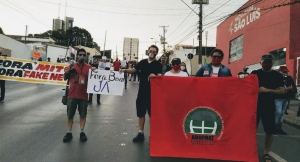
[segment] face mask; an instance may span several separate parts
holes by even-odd
[[[173,65],[172,68],[176,71],[180,69],[180,65]]]
[[[212,62],[214,65],[218,65],[221,64],[222,59],[216,58],[212,58]]]
[[[84,63],[86,57],[84,56],[79,56],[78,59],[79,63]]]
[[[156,54],[152,53],[148,53],[148,55],[150,59],[154,59],[156,56]]]
[[[182,66],[180,67],[182,71],[185,70],[185,66]]]

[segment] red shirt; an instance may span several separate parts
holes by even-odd
[[[70,82],[69,83],[70,87],[69,89],[68,98],[70,98],[88,100],[87,86],[89,70],[92,66],[88,64],[84,64],[80,66],[79,65],[78,63],[75,63],[73,67],[77,72],[77,74],[71,74]],[[85,81],[84,82],[83,84],[81,80]]]
[[[119,71],[120,65],[121,65],[120,61],[116,61],[113,63],[114,71]]]

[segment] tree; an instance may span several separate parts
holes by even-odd
[[[41,38],[48,38],[49,36],[49,34],[51,34],[50,36],[55,42],[55,44],[65,46],[76,46],[80,45],[85,46],[92,48],[99,47],[97,43],[93,41],[93,39],[91,36],[91,35],[86,29],[77,27],[75,27],[68,29],[66,32],[62,29],[57,30],[53,31],[50,30],[40,34],[34,34],[34,37]]]
[[[4,33],[1,27],[0,28],[0,34],[3,34],[4,36]]]

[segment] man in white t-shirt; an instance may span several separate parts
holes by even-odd
[[[197,77],[225,77],[232,76],[231,72],[229,68],[221,64],[221,63],[223,59],[224,55],[223,51],[219,49],[215,49],[212,53],[211,55],[212,59],[212,62],[209,64],[204,65],[199,69],[195,75]]]
[[[186,72],[182,71],[181,70],[181,60],[178,58],[173,58],[171,62],[172,66],[172,69],[170,71],[166,72],[164,76],[177,76],[184,77],[188,77],[188,74]]]

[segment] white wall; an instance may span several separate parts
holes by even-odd
[[[47,48],[47,58],[49,57],[51,58],[51,62],[56,62],[58,57],[61,58],[65,58],[66,53],[67,49],[67,48],[51,46],[49,45]],[[67,55],[69,54],[68,52]]]
[[[22,43],[4,35],[0,34],[0,47],[2,47],[11,50],[11,57],[15,58],[26,59],[30,59],[32,56],[32,49],[28,46],[26,44]]]
[[[190,75],[191,73],[191,65],[190,61],[187,57],[187,54],[192,53],[193,53],[193,49],[183,49],[181,46],[179,50],[174,49],[176,48],[173,49],[174,53],[173,55],[170,55],[170,60],[169,58],[170,62],[173,58],[180,58],[181,60],[181,62],[185,62],[186,64],[187,70]],[[195,52],[196,52],[195,48],[194,51]],[[195,59],[194,57],[193,59]]]

